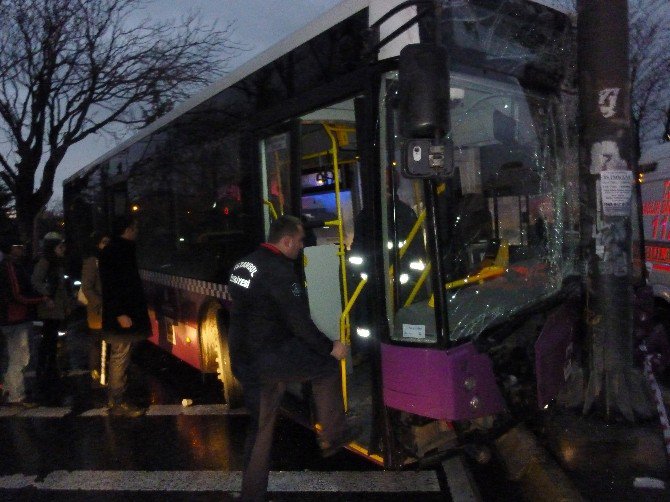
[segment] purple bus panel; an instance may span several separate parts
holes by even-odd
[[[572,343],[578,327],[579,311],[574,305],[564,304],[549,316],[535,344],[535,365],[537,389],[537,402],[539,407],[543,407],[555,398],[569,375],[570,367],[572,360]]]
[[[385,404],[389,407],[422,416],[436,419],[451,420],[471,419],[501,412],[505,409],[504,400],[498,389],[493,372],[491,361],[487,355],[478,353],[472,343],[467,343],[446,351],[435,349],[406,347],[382,344],[383,395]]]

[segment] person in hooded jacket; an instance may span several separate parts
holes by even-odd
[[[57,354],[58,346],[58,333],[64,328],[64,324],[71,312],[74,305],[74,301],[65,272],[65,261],[66,246],[63,236],[57,232],[49,232],[44,236],[41,256],[34,268],[31,280],[33,288],[38,293],[51,299],[51,301],[40,304],[37,309],[37,316],[43,323],[42,334],[38,348],[37,366],[36,370],[38,386],[44,397],[53,397],[53,390],[60,377]]]
[[[34,315],[34,307],[40,304],[50,302],[49,298],[33,293],[30,283],[30,277],[23,262],[24,247],[20,240],[8,238],[2,244],[1,248],[5,257],[0,264],[0,337],[3,341],[8,359],[2,380],[7,404],[28,407],[36,406],[32,401],[27,400],[25,381],[23,373],[30,360],[30,350],[29,341]]]

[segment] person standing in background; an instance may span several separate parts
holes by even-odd
[[[81,283],[81,290],[86,300],[87,322],[90,343],[89,354],[89,368],[92,380],[96,382],[100,382],[101,344],[102,316],[102,286],[98,267],[99,253],[111,241],[107,235],[99,232],[92,232],[86,250],[86,256],[82,262]]]
[[[38,387],[44,398],[53,396],[53,391],[60,378],[57,358],[58,334],[63,326],[71,311],[74,303],[66,277],[64,260],[66,251],[66,246],[63,236],[57,232],[49,232],[44,236],[42,254],[33,271],[32,278],[32,285],[35,291],[51,299],[51,301],[40,304],[37,310],[37,316],[43,323],[42,334],[38,348],[37,366],[36,370]]]
[[[51,301],[47,297],[31,294],[30,277],[23,262],[24,246],[18,239],[6,239],[1,246],[5,258],[0,265],[0,331],[7,355],[7,363],[3,378],[3,389],[6,394],[6,404],[22,406],[28,409],[37,405],[26,399],[25,381],[23,373],[29,362],[30,356],[29,338],[32,328],[33,307],[42,303],[47,303]]]
[[[135,242],[139,229],[137,220],[130,217],[119,217],[114,221],[112,238],[109,244],[100,252],[99,269],[102,287],[102,314],[103,340],[107,342],[110,349],[108,391],[108,413],[113,416],[137,417],[143,415],[146,410],[126,401],[128,370],[131,359],[132,351],[136,343],[147,338],[151,332],[147,303],[145,298],[137,264]]]

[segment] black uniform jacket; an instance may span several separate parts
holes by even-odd
[[[333,348],[333,342],[319,330],[311,319],[305,293],[295,273],[293,261],[281,254],[274,246],[264,244],[234,266],[228,280],[228,290],[232,298],[229,340],[232,371],[242,383],[257,381],[262,375],[275,371],[281,374],[288,367],[300,367],[301,359],[310,364],[322,357],[326,364],[337,361],[329,355]]]
[[[99,270],[102,287],[102,299],[103,331],[114,336],[127,335],[130,339],[148,337],[151,333],[147,305],[136,261],[136,249],[134,241],[116,237],[100,252],[99,263]],[[130,317],[133,324],[130,328],[124,329],[118,324],[117,317],[125,314]]]

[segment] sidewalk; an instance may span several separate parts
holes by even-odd
[[[618,423],[608,424],[599,419],[583,417],[577,413],[565,410],[556,409],[549,412],[532,433],[523,426],[516,427],[501,437],[496,444],[510,478],[521,483],[526,500],[535,501],[571,501],[580,499],[594,501],[670,501],[670,464],[667,457],[660,424],[657,418],[640,424]],[[646,488],[635,484],[649,483],[665,482],[665,489]],[[670,393],[666,390],[664,394],[667,407]]]
[[[553,414],[546,422],[543,438],[549,451],[556,457],[564,471],[584,497],[589,500],[600,501],[655,501],[670,500],[670,479],[666,454],[659,423],[655,420],[640,424],[619,423],[615,424],[607,424],[597,419],[586,418],[567,412]],[[635,481],[641,478],[652,478],[665,482],[665,489],[635,488]]]

